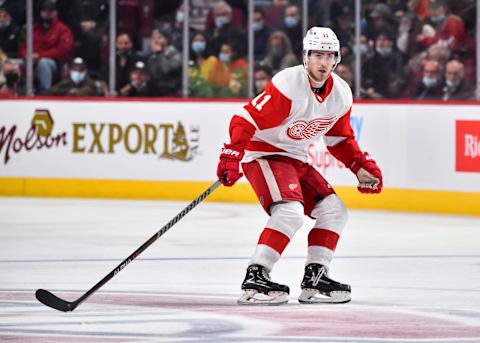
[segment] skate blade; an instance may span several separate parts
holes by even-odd
[[[261,293],[255,290],[244,290],[241,295],[239,299],[237,300],[237,304],[241,305],[266,306],[276,306],[288,303],[288,294],[284,292],[276,292],[272,291],[267,294]]]
[[[307,289],[303,289],[298,299],[300,303],[309,304],[318,304],[341,303],[348,303],[351,299],[350,292],[344,291],[334,291],[329,294],[324,294],[315,289],[311,289],[305,288]]]

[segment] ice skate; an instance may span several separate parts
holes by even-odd
[[[303,280],[301,284],[302,291],[299,297],[299,302],[302,303],[312,304],[323,303],[345,303],[351,300],[350,294],[351,290],[350,286],[346,284],[342,284],[329,278],[327,274],[327,269],[325,266],[318,264],[310,264],[305,267],[305,272]]]
[[[288,303],[289,288],[288,286],[272,282],[266,268],[257,264],[248,266],[246,276],[241,286],[242,292],[240,297],[237,301],[238,304],[243,305],[279,305]]]

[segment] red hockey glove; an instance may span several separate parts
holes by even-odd
[[[228,186],[233,186],[237,180],[241,178],[243,175],[240,171],[240,163],[244,155],[244,150],[233,145],[228,144],[224,144],[224,148],[221,149],[220,160],[217,169],[217,175],[220,181],[221,180],[223,185]]]
[[[355,175],[356,175],[359,182],[357,189],[362,193],[372,194],[381,192],[383,184],[382,174],[380,170],[375,161],[368,153],[364,152],[360,157],[355,158],[350,168]]]

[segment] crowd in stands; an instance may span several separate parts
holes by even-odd
[[[248,80],[249,62],[254,64],[254,92],[261,93],[272,76],[282,69],[302,63],[302,0],[256,0],[252,21],[254,36],[254,61],[249,61],[247,48],[248,0],[190,0],[189,27],[189,46],[184,49],[183,24],[186,17],[183,1],[117,0],[117,19],[115,87],[113,93],[109,88],[109,0],[36,0],[33,34],[34,90],[36,95],[146,97],[176,97],[182,95],[182,51],[189,51],[188,90],[190,97],[248,97]],[[361,55],[360,99],[476,100],[476,0],[362,0],[360,45],[355,45],[354,14],[355,0],[308,0],[308,26],[329,26],[336,32],[341,44],[342,61],[334,71],[347,81],[355,95],[355,55]],[[25,95],[26,45],[26,12],[24,0],[0,0],[0,95]]]

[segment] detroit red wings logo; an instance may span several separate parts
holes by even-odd
[[[310,139],[323,132],[330,128],[335,120],[335,116],[330,118],[325,118],[315,119],[308,122],[302,120],[296,121],[289,125],[286,132],[289,137],[296,140]]]

